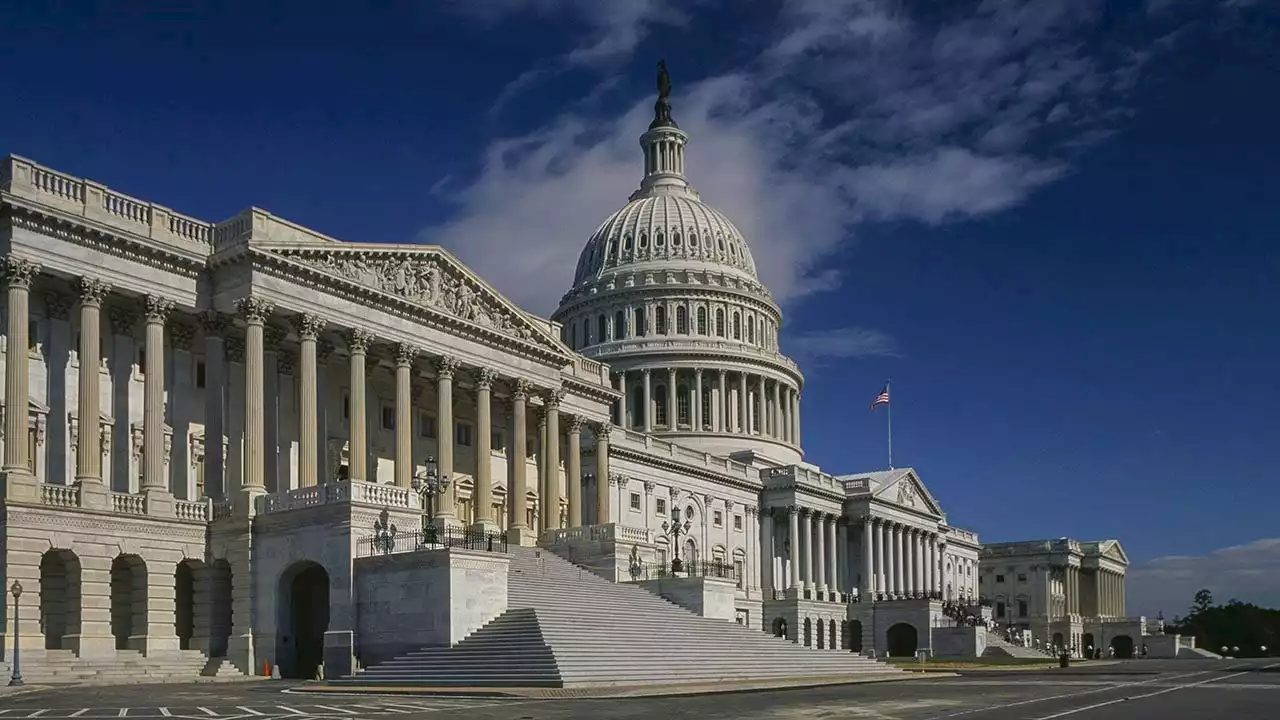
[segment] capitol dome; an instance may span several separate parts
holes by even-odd
[[[759,278],[747,240],[726,216],[702,201],[685,176],[685,147],[690,137],[672,119],[667,74],[660,64],[658,99],[653,122],[640,138],[643,161],[642,182],[625,205],[603,221],[582,249],[571,286],[551,319],[561,323],[563,340],[578,352],[609,364],[624,398],[615,410],[615,424],[667,438],[692,448],[763,465],[796,463],[801,460],[799,406],[803,377],[795,363],[781,352],[778,341],[782,312]]]

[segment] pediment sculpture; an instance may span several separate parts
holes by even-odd
[[[326,272],[421,305],[444,311],[458,318],[522,340],[533,340],[536,334],[530,323],[441,256],[432,254],[341,249],[323,250],[274,249],[273,252],[285,258],[318,268]]]
[[[903,480],[898,486],[897,503],[911,507],[915,507],[916,492],[914,486],[908,481]]]

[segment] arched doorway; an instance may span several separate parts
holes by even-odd
[[[1091,633],[1083,633],[1081,641],[1081,652],[1086,654],[1096,652],[1098,648],[1096,647],[1094,635]]]
[[[49,649],[62,649],[64,636],[80,634],[81,572],[78,557],[69,550],[51,549],[42,554],[40,565],[39,589],[41,626],[44,637],[44,648]]]
[[[1062,632],[1058,632],[1053,634],[1052,639],[1052,645],[1055,647],[1060,649],[1064,647],[1064,636]]]
[[[913,657],[918,647],[918,634],[916,629],[913,625],[906,623],[898,623],[891,626],[887,632],[888,653],[890,657]]]
[[[812,619],[806,618],[803,623],[803,645],[806,647],[812,647]]]
[[[863,651],[862,634],[863,629],[860,621],[855,620],[846,622],[846,630],[847,636],[846,645],[846,649],[859,653]]]
[[[825,621],[819,618],[816,622],[816,647],[819,649],[826,649],[826,642]]]
[[[1134,656],[1134,641],[1129,635],[1120,635],[1115,637],[1111,641],[1111,647],[1114,651],[1114,657],[1118,659],[1132,659]]]
[[[836,620],[832,619],[828,621],[828,647],[831,649],[838,649],[838,642],[837,625]]]
[[[775,637],[786,638],[787,636],[787,622],[785,618],[779,617],[773,621],[773,633]]]
[[[198,561],[188,559],[178,564],[175,569],[175,632],[179,640],[179,648],[185,650],[192,649],[192,640],[196,633],[196,610],[195,606],[196,590],[196,577],[203,564]]]
[[[111,624],[117,650],[143,649],[147,627],[147,573],[144,561],[138,555],[119,555],[113,560],[111,568]]]
[[[321,565],[310,561],[303,561],[288,568],[281,576],[278,604],[279,613],[277,661],[282,677],[308,679],[314,679],[323,660],[324,634],[329,624],[329,575]]]
[[[233,574],[229,561],[219,558],[212,563],[209,579],[210,598],[208,608],[208,615],[210,642],[209,657],[226,657],[228,650],[229,640],[232,628],[232,592]]]

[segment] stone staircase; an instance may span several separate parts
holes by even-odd
[[[1051,654],[1033,647],[1025,647],[1008,642],[996,631],[986,630],[986,646],[981,657],[1002,657],[1040,659],[1048,660],[1052,659]]]
[[[130,683],[192,682],[203,679],[244,679],[245,676],[223,658],[208,658],[200,651],[184,650],[177,656],[147,657],[136,651],[117,650],[115,657],[86,659],[77,657],[70,650],[41,650],[37,653],[24,654],[21,665],[22,674],[26,684],[108,683]],[[7,678],[12,671],[9,663],[0,663],[0,669]]]
[[[425,648],[368,668],[344,681],[361,684],[425,684],[443,686],[521,686],[574,687],[775,680],[797,678],[837,680],[872,674],[895,675],[903,672],[886,664],[845,651],[810,649],[728,621],[700,617],[634,585],[612,583],[543,549],[537,560],[534,548],[512,548],[508,584],[508,611],[451,648]]]

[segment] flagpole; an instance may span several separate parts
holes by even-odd
[[[892,395],[890,389],[890,383],[887,379],[886,384],[886,392],[889,396],[887,412],[888,440],[888,469],[893,470],[892,439]]]

